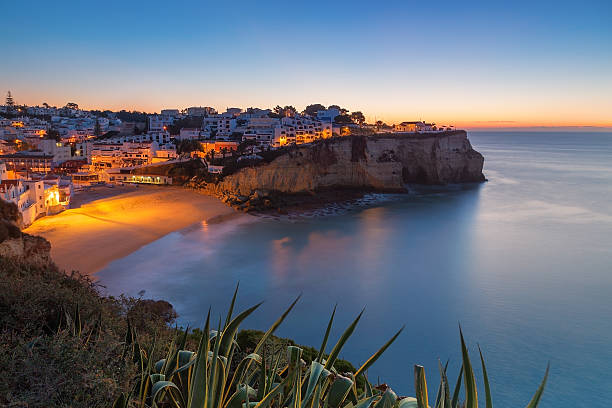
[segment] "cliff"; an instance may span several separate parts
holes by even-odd
[[[0,199],[0,258],[4,258],[27,264],[33,266],[46,266],[52,263],[50,256],[50,243],[42,237],[34,236],[21,232],[19,226],[21,223],[21,217],[15,204],[6,202]]]
[[[238,196],[251,196],[257,191],[263,191],[290,194],[312,192],[337,188],[394,192],[405,191],[406,183],[429,184],[441,184],[484,181],[482,170],[484,161],[483,156],[472,148],[465,131],[454,131],[434,134],[413,134],[407,135],[385,134],[328,139],[313,144],[295,147],[266,164],[244,168],[224,178],[212,188],[216,194],[232,194]]]

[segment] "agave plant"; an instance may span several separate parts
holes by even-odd
[[[233,368],[231,361],[237,347],[236,336],[240,324],[262,304],[256,305],[233,317],[233,311],[237,294],[236,288],[224,324],[219,320],[216,330],[211,330],[210,310],[207,315],[205,327],[196,352],[184,350],[187,337],[187,331],[176,337],[170,346],[165,358],[153,364],[152,357],[155,347],[155,341],[147,351],[137,343],[133,329],[129,326],[126,338],[126,356],[131,353],[133,359],[140,367],[140,374],[132,393],[119,395],[113,407],[124,408],[131,406],[149,407],[204,408],[429,408],[429,403],[425,369],[421,366],[415,366],[415,397],[398,398],[391,388],[384,386],[375,387],[367,379],[366,372],[402,332],[403,327],[396,333],[354,373],[339,373],[334,366],[342,349],[362,317],[363,310],[346,329],[330,352],[325,354],[336,309],[332,313],[317,356],[308,366],[302,359],[302,348],[289,345],[285,362],[281,365],[282,355],[265,356],[263,345],[281,324],[298,301],[299,296],[265,333],[252,351]],[[478,400],[474,374],[463,335],[460,331],[463,364],[454,390],[451,395],[445,367],[440,364],[440,380],[434,406],[440,408],[478,407]],[[486,408],[492,408],[490,388],[482,352],[480,354],[485,384]],[[544,379],[527,408],[534,408],[538,405],[548,374],[548,367]],[[463,405],[459,400],[463,377],[465,396]],[[357,388],[357,379],[363,376],[365,387]]]

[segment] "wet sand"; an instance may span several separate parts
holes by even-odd
[[[102,269],[112,261],[123,257],[171,232],[182,229],[199,222],[214,222],[234,215],[241,216],[236,211],[214,198],[193,191],[175,187],[141,186],[116,186],[112,188],[103,186],[76,193],[72,203],[74,207],[57,215],[41,218],[24,231],[30,234],[43,236],[52,243],[51,254],[56,264],[67,271],[76,270],[90,275]]]

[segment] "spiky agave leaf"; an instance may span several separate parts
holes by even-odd
[[[329,336],[335,315],[337,307],[337,303],[334,307],[333,311],[331,316],[321,345],[320,350],[316,358],[316,361],[320,362],[322,361]]]
[[[268,393],[264,396],[265,397],[254,406],[257,408],[268,408],[276,396],[277,396],[281,393],[285,386],[289,381],[288,375],[282,382],[278,384]]]
[[[527,408],[536,408],[538,405],[541,399],[541,397],[545,388],[549,372],[550,364],[550,362],[547,366],[544,377],[541,383],[529,404],[528,403]]]
[[[216,408],[215,402],[217,398],[217,386],[219,382],[220,371],[219,370],[219,365],[220,363],[218,358],[220,355],[220,350],[222,341],[222,337],[220,341],[215,341],[214,346],[212,357],[210,364],[210,370],[207,383],[207,394],[205,403],[204,408]],[[218,331],[222,330],[221,329],[221,319],[219,319],[218,327]]]
[[[464,339],[462,332],[460,327],[460,333],[462,353],[463,364],[464,372],[464,382],[466,395],[465,408],[477,408],[478,406],[477,390],[476,387],[475,378],[469,355]]]
[[[205,403],[208,390],[207,374],[209,343],[210,319],[210,309],[209,309],[204,329],[195,358],[194,364],[191,375],[188,399],[188,408],[203,408]]]
[[[450,391],[449,387],[448,380],[446,373],[448,365],[448,360],[444,368],[439,360],[440,382],[438,393],[436,399],[436,408],[451,408],[451,402]]]
[[[300,294],[292,303],[264,334],[258,343],[252,353],[258,353],[261,348],[264,344],[267,339],[271,336],[284,320],[290,312],[301,297]],[[240,383],[244,382],[244,378],[250,367],[251,362],[249,362],[246,367],[244,371],[239,378]]]
[[[367,408],[371,406],[374,402],[380,398],[380,396],[378,395],[373,395],[360,400],[359,400],[357,404],[352,407],[353,408]]]
[[[224,326],[224,330],[228,326],[231,320],[232,315],[235,304],[239,287],[239,282],[237,282],[235,290],[228,311],[226,319]]]
[[[296,369],[294,374],[295,378],[294,382],[293,391],[292,389],[293,397],[292,402],[290,406],[292,408],[300,408],[302,403],[301,392],[302,379],[301,378],[301,370],[299,367],[300,361],[298,360]],[[299,354],[301,359],[301,348]]]
[[[418,408],[428,408],[428,397],[427,386],[424,367],[419,365],[414,365],[415,386],[415,390]]]
[[[484,384],[485,388],[485,394],[486,408],[492,408],[492,400],[489,381],[483,355],[480,347],[478,344],[478,348],[482,367]]]
[[[374,395],[373,388],[367,377],[367,376],[364,372],[365,382],[365,388],[364,397],[371,397]]]
[[[314,393],[315,389],[319,384],[319,380],[321,379],[321,375],[324,369],[323,365],[316,361],[312,361],[309,372],[307,388],[302,401],[301,408],[305,408],[310,401]]]
[[[402,328],[392,336],[390,340],[389,340],[375,353],[355,372],[354,376],[356,378],[374,364],[377,360],[386,350],[396,339],[400,335],[403,330],[405,326],[402,326]]]
[[[161,381],[154,382],[152,387],[151,394],[151,399],[153,407],[157,407],[157,402],[159,398],[163,395],[162,393],[167,391],[173,406],[177,408],[180,408],[184,406],[184,402],[182,400],[182,396],[178,387],[174,383],[170,381],[160,380]],[[172,389],[177,390],[178,401],[172,394]]]
[[[301,387],[301,383],[295,384],[296,377],[299,377],[300,371],[300,363],[303,351],[302,349],[296,346],[287,346],[287,359],[288,363],[287,368],[287,378],[289,378],[289,381],[286,385],[283,391],[285,398],[289,397],[290,395],[295,398],[296,390]]]
[[[396,407],[394,408],[418,408],[418,402],[416,398],[412,397],[405,397],[396,403]]]
[[[336,408],[340,407],[345,400],[349,393],[353,385],[353,380],[349,378],[344,376],[338,375],[334,381],[331,385],[326,399],[326,404],[331,408]]]
[[[261,365],[263,360],[261,356],[255,353],[251,353],[242,359],[234,371],[232,378],[227,384],[227,388],[224,399],[226,399],[230,389],[232,389],[233,385],[236,381],[236,379],[240,377],[246,368],[246,367],[251,360],[256,362],[256,363]]]
[[[247,399],[256,398],[257,394],[256,390],[249,386],[245,384],[240,384],[237,388],[236,392],[230,397],[225,406],[225,407],[230,408],[240,408]]]
[[[234,337],[237,331],[239,326],[242,322],[247,317],[257,309],[264,302],[261,302],[244,311],[234,318],[227,326],[223,331],[221,335],[220,345],[219,350],[219,355],[227,357],[229,353],[231,345],[234,340]],[[218,331],[220,332],[220,326]]]
[[[453,392],[453,397],[451,402],[451,406],[452,408],[456,408],[458,406],[462,380],[463,373],[464,369],[463,364],[460,369],[459,375]]]
[[[386,390],[382,395],[382,397],[376,403],[373,407],[374,408],[393,408],[396,402],[397,398],[397,396],[390,387],[386,389]]]
[[[336,344],[330,353],[327,359],[325,366],[326,369],[330,369],[333,365],[338,357],[341,350],[348,339],[352,334],[356,326],[363,314],[365,309],[360,312],[360,313],[354,321],[349,325]]]

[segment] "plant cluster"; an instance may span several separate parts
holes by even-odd
[[[249,354],[237,361],[233,357],[238,350],[237,337],[239,325],[262,304],[258,304],[233,317],[237,291],[236,287],[226,318],[216,324],[216,329],[212,329],[209,310],[196,353],[185,349],[189,330],[177,334],[167,350],[165,358],[154,362],[155,342],[148,348],[141,347],[133,328],[129,327],[126,336],[124,355],[130,355],[141,371],[131,393],[122,393],[115,401],[114,408],[144,407],[207,408],[428,408],[431,401],[424,367],[418,365],[414,367],[415,397],[400,397],[387,385],[375,386],[368,381],[366,374],[369,369],[402,332],[403,327],[354,372],[341,372],[336,365],[340,351],[353,333],[362,315],[363,310],[346,329],[327,355],[326,350],[336,310],[332,313],[319,350],[309,364],[304,361],[304,349],[290,344],[286,349],[286,356],[279,351],[267,356],[264,345],[298,302],[299,296],[262,336]],[[460,330],[462,365],[456,385],[451,393],[447,373],[447,365],[439,367],[440,381],[432,402],[436,408],[477,408],[478,402],[475,375],[463,335]],[[492,408],[491,392],[483,356],[480,351],[484,380],[486,408]],[[534,408],[538,405],[548,377],[548,367],[544,378],[527,408]],[[363,387],[358,386],[359,378],[363,378]],[[465,400],[459,400],[463,388]]]

